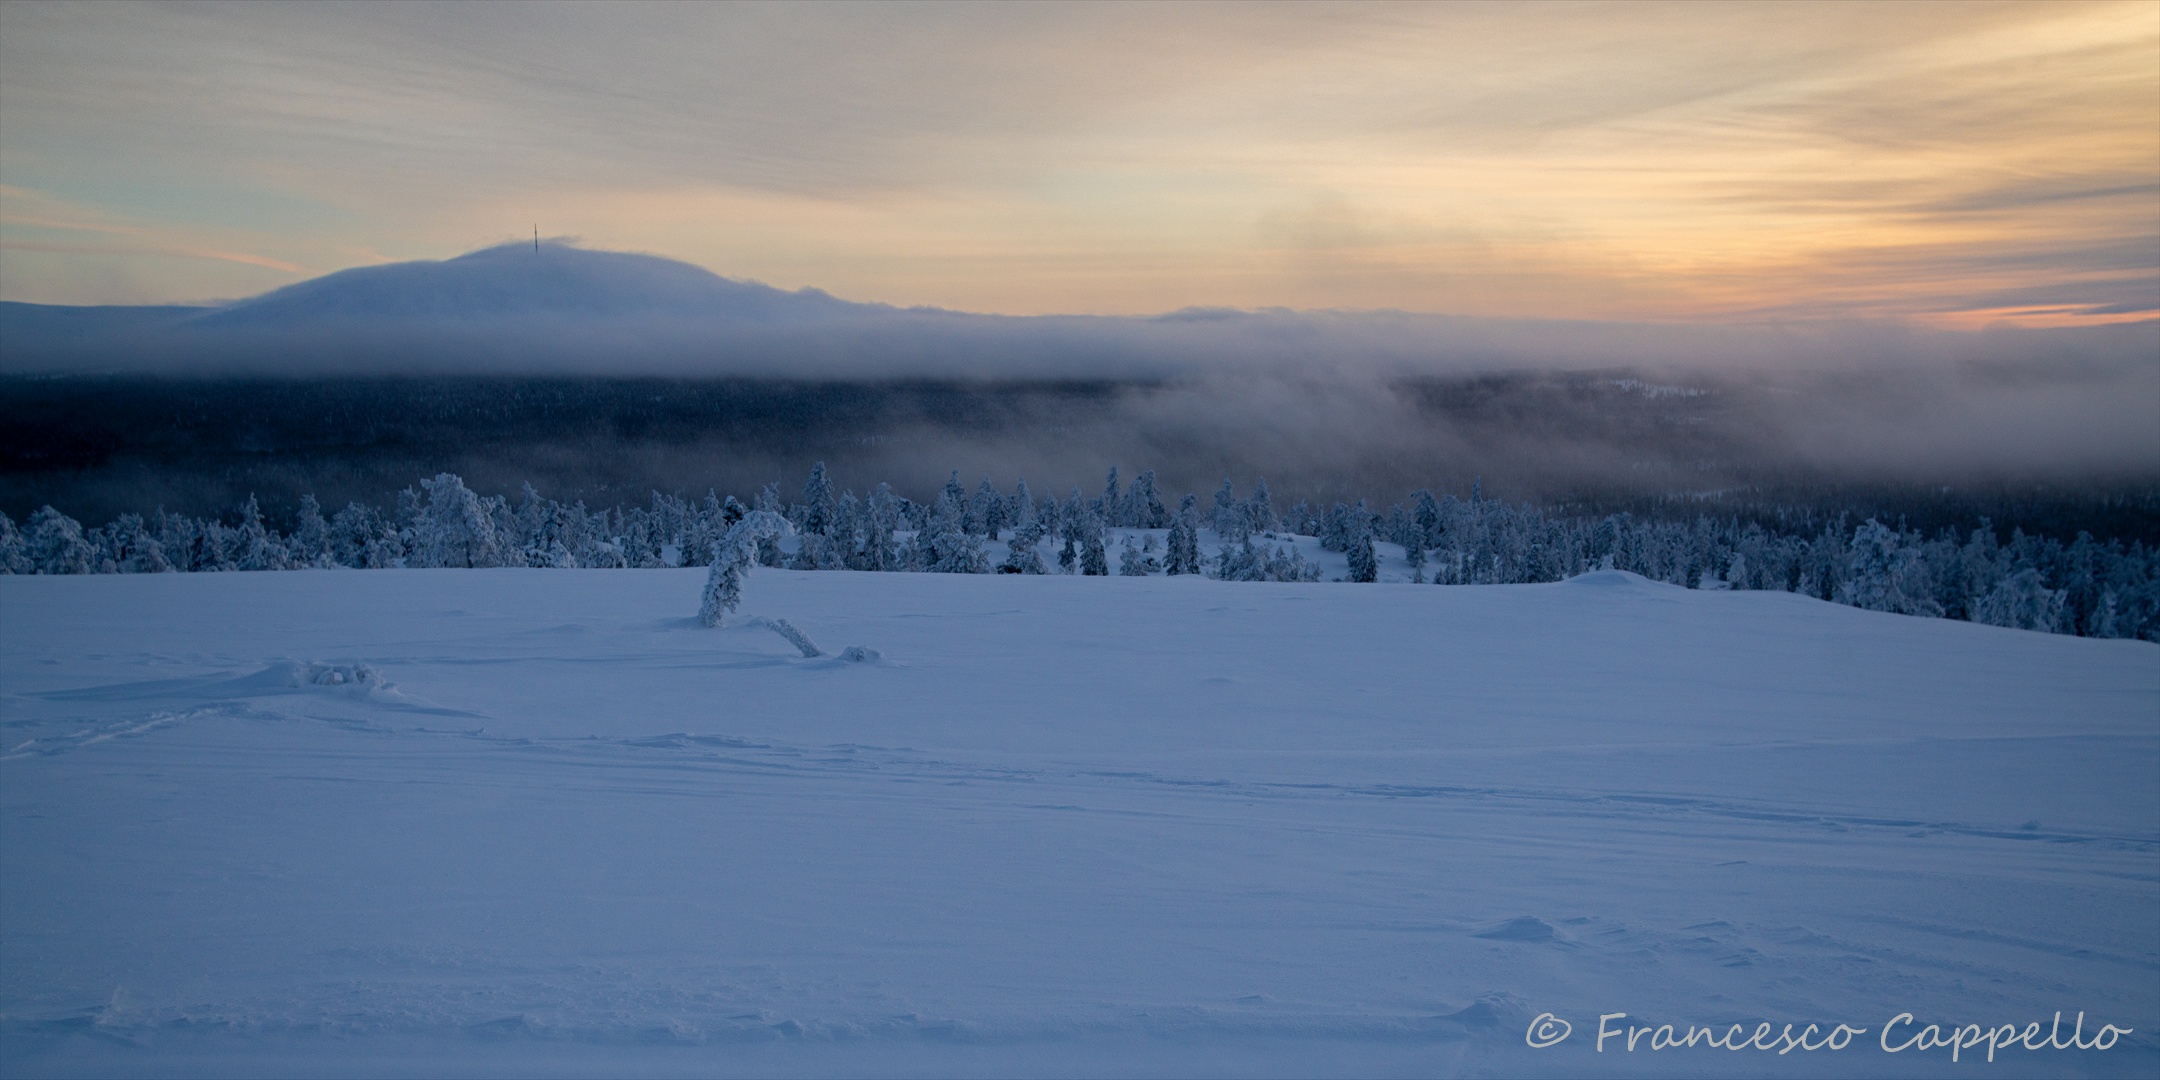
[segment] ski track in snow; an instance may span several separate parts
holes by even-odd
[[[1691,593],[1609,575],[1573,585],[1475,589],[756,572],[752,599],[825,642],[880,650],[868,662],[802,657],[750,616],[714,631],[694,625],[695,573],[512,571],[1,580],[0,784],[5,801],[0,1073],[275,1072],[342,1061],[355,1073],[1027,1073],[1925,1075],[1959,1071],[1942,1055],[1597,1055],[1585,1045],[1600,1012],[1628,1011],[1631,1023],[1744,1023],[2021,1022],[2081,1010],[2138,1029],[2112,1051],[2016,1057],[2016,1075],[2145,1075],[2160,1061],[2160,650],[1862,613],[1783,596]],[[1570,1043],[1531,1052],[1523,1027],[1548,1010],[1576,1023]]]

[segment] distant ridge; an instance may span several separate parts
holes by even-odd
[[[2160,321],[2063,330],[1954,333],[1891,323],[1667,324],[1469,317],[1390,311],[1188,308],[1156,316],[1006,316],[844,301],[816,288],[786,291],[654,255],[584,249],[568,243],[517,241],[438,261],[413,261],[343,270],[233,303],[207,307],[70,307],[0,302],[0,374],[260,374],[300,377],[337,374],[571,374],[818,378],[1152,379],[1271,372],[1290,378],[1436,374],[1515,369],[1561,370],[1840,364],[1862,356],[1898,364],[1936,361],[2128,363],[2160,352]]]
[[[883,306],[851,304],[814,288],[790,292],[757,283],[731,280],[690,264],[651,255],[589,250],[561,243],[518,243],[483,249],[443,261],[415,261],[343,270],[199,314],[194,321],[205,326],[297,328],[315,323],[360,320],[469,320],[527,316],[707,318],[772,322],[818,320],[886,310]]]

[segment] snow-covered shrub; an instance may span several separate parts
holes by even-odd
[[[1218,553],[1210,575],[1221,580],[1295,582],[1319,580],[1319,567],[1305,561],[1293,546],[1286,548],[1256,543],[1249,537],[1234,545],[1224,545]]]
[[[1155,560],[1143,552],[1139,544],[1133,536],[1127,535],[1122,542],[1119,561],[1119,575],[1124,576],[1147,576],[1159,568]]]

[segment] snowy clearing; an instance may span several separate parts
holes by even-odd
[[[2156,1075],[2160,1059],[2160,647],[1869,612],[1780,592],[1693,592],[1610,571],[1549,585],[1433,587],[1110,578],[753,571],[739,613],[715,630],[696,622],[704,572],[498,569],[0,578],[0,1070],[9,1075],[126,1074]],[[2105,1050],[1880,1049],[1884,1023],[2041,1027],[2057,1012],[2134,1030]],[[1866,1027],[1844,1050],[1594,1049],[1601,1013],[1624,1025]],[[1544,1012],[1573,1025],[1558,1046],[1525,1044]],[[808,658],[773,628],[782,619],[825,654]]]

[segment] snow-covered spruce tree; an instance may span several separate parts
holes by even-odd
[[[207,568],[201,562],[205,553],[202,534],[202,523],[185,515],[166,512],[161,507],[152,520],[153,535],[176,572],[192,572]]]
[[[1440,505],[1428,489],[1420,489],[1413,493],[1414,507],[1412,515],[1420,536],[1421,545],[1425,550],[1438,546],[1442,530]]]
[[[1242,507],[1244,520],[1247,530],[1255,532],[1270,532],[1278,527],[1277,516],[1266,481],[1263,477],[1257,479],[1253,494],[1245,500]]]
[[[521,551],[526,565],[548,567],[554,566],[550,549],[559,539],[552,532],[554,503],[540,495],[531,482],[522,482],[518,504],[509,514],[504,536],[505,542]]]
[[[866,501],[865,516],[859,550],[860,569],[871,571],[890,571],[902,569],[904,564],[895,547],[895,534],[901,527],[904,515],[901,501],[888,484],[880,482]]]
[[[1078,573],[1079,553],[1085,531],[1086,503],[1077,487],[1073,487],[1058,514],[1058,537],[1062,543],[1057,556],[1058,572],[1062,574]]]
[[[965,526],[969,533],[993,540],[997,538],[1007,523],[1005,519],[1005,502],[998,494],[989,477],[985,476],[968,502]]]
[[[1244,512],[1244,508],[1236,498],[1231,480],[1226,478],[1214,497],[1214,504],[1209,522],[1223,544],[1240,543],[1251,530]]]
[[[1410,513],[1400,504],[1391,504],[1382,519],[1375,537],[1408,549],[1416,542],[1414,521]]]
[[[1350,526],[1351,518],[1350,508],[1338,501],[1321,514],[1317,536],[1322,550],[1333,551],[1346,551],[1352,534]]]
[[[1097,531],[1083,540],[1079,555],[1080,573],[1086,576],[1107,576],[1109,572],[1106,542],[1101,532]]]
[[[614,523],[606,511],[588,512],[581,500],[565,509],[563,531],[568,549],[581,567],[610,569],[623,568],[628,565],[621,546],[614,541]]]
[[[726,614],[735,611],[740,603],[742,582],[755,560],[760,541],[787,534],[790,527],[784,518],[771,511],[759,510],[752,512],[728,530],[719,543],[707,580],[698,617],[701,624],[707,627],[720,627]]]
[[[1269,580],[1284,582],[1317,582],[1321,574],[1316,564],[1305,562],[1294,545],[1287,548],[1271,548],[1268,555],[1266,568]]]
[[[831,534],[834,517],[836,496],[824,462],[819,460],[813,466],[803,490],[802,517],[797,526],[799,532],[827,536]]]
[[[1012,533],[1007,558],[997,567],[998,573],[1008,573],[1042,575],[1049,572],[1041,556],[1038,546],[1045,533],[1040,521],[1031,517],[1022,519]]]
[[[315,496],[311,493],[302,495],[293,532],[286,540],[290,561],[296,567],[322,568],[331,565],[328,538],[328,523]]]
[[[1292,545],[1288,550],[1269,544],[1257,544],[1249,536],[1236,545],[1224,545],[1219,552],[1210,576],[1230,581],[1292,582],[1318,581],[1318,567],[1305,562]]]
[[[721,508],[719,524],[724,535],[726,530],[730,529],[748,516],[750,509],[742,504],[734,495],[730,494],[724,498]]]
[[[864,570],[863,541],[867,523],[865,505],[850,490],[842,494],[835,504],[831,547],[838,561],[837,569]]]
[[[756,560],[759,565],[774,568],[781,567],[785,560],[776,536],[765,536],[757,539]],[[752,512],[761,512],[771,513],[785,520],[785,512],[779,498],[777,483],[767,483],[754,499]]]
[[[1081,507],[1077,523],[1071,526],[1079,545],[1078,559],[1080,573],[1087,576],[1107,576],[1109,572],[1103,522],[1095,505],[1083,503]]]
[[[289,569],[289,562],[287,550],[276,535],[267,528],[256,498],[252,493],[242,509],[233,561],[236,568],[243,571],[264,571]],[[488,529],[492,536],[492,523]]]
[[[923,527],[916,534],[911,552],[911,564],[919,571],[938,573],[983,573],[987,571],[987,562],[981,550],[982,539],[965,531],[962,497],[955,497],[949,489],[940,495]]]
[[[2123,633],[2118,614],[2121,606],[2117,593],[2112,589],[2106,589],[2092,616],[2090,616],[2084,629],[2085,635],[2098,638],[2113,638],[2129,636]]]
[[[1145,470],[1135,477],[1128,495],[1128,501],[1131,507],[1130,517],[1135,527],[1150,529],[1160,529],[1168,527],[1170,515],[1162,501],[1154,470]]]
[[[1222,543],[1207,576],[1226,581],[1256,581],[1265,579],[1266,557],[1256,549],[1248,536],[1236,543]]]
[[[330,518],[326,534],[325,549],[331,560],[338,565],[358,569],[377,568],[369,559],[371,545],[376,539],[376,512],[364,505],[353,501]],[[161,536],[160,543],[172,558],[172,543]],[[176,568],[180,560],[175,559]]]
[[[708,490],[707,495],[696,503],[688,506],[685,520],[675,538],[679,551],[680,566],[709,566],[717,543],[724,531],[719,523],[723,502],[715,490]]]
[[[1016,529],[1037,519],[1037,510],[1031,493],[1025,480],[1022,478],[1017,481],[1015,494],[1008,499],[1005,516],[1008,526]]]
[[[1378,563],[1374,549],[1371,527],[1360,513],[1357,526],[1345,543],[1349,564],[1347,581],[1361,583],[1371,583],[1377,580]]]
[[[2005,578],[1974,606],[1972,621],[1992,625],[2054,633],[2064,628],[2067,591],[2047,588],[2038,569],[2027,567]]]
[[[25,574],[31,572],[31,564],[28,557],[23,535],[13,522],[4,512],[0,512],[0,574]]]
[[[149,533],[142,518],[134,514],[123,514],[108,525],[89,534],[89,539],[97,550],[101,572],[134,573],[168,572],[174,570],[157,540]]]
[[[505,551],[488,506],[454,474],[445,472],[420,483],[426,499],[414,507],[406,543],[408,565],[415,567],[494,567],[506,565]],[[255,542],[243,524],[243,538],[251,549]]]
[[[79,522],[47,505],[31,515],[26,524],[24,539],[25,553],[33,573],[43,575],[72,575],[93,573],[95,550],[85,537]]]
[[[809,532],[797,529],[798,546],[794,555],[785,562],[786,568],[793,570],[815,571],[821,568],[821,564],[829,560],[826,550],[828,545],[827,538],[822,534]]]
[[[1902,545],[1900,533],[1871,518],[1855,531],[1848,555],[1849,573],[1838,597],[1842,602],[1865,609],[1913,615],[1940,616],[1941,608],[1920,588],[1917,553]]]
[[[1100,514],[1105,524],[1110,527],[1121,527],[1127,524],[1124,515],[1124,500],[1120,488],[1118,468],[1114,465],[1108,469],[1104,493],[1100,500]]]
[[[844,568],[838,505],[824,462],[815,463],[803,491],[804,501],[791,508],[790,520],[797,534],[798,546],[794,556],[786,564],[790,569],[812,571]]]
[[[1197,513],[1195,496],[1188,494],[1183,497],[1178,511],[1170,521],[1164,562],[1166,575],[1196,575],[1202,572],[1197,535]]]

